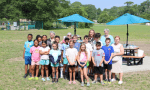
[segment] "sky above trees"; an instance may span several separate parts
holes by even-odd
[[[145,0],[70,0],[71,4],[72,3],[76,1],[78,1],[82,3],[83,4],[90,4],[95,5],[96,8],[101,8],[101,10],[105,9],[105,8],[109,9],[114,6],[118,6],[117,7],[121,6],[125,6],[124,2],[131,1],[135,3],[133,4],[137,4],[140,5],[143,1],[147,1]]]

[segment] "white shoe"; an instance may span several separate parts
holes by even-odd
[[[119,81],[118,84],[122,84],[123,82],[124,81]]]
[[[115,79],[111,79],[111,82],[115,82],[117,80]]]

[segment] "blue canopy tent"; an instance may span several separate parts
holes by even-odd
[[[76,36],[76,23],[78,22],[91,23],[95,23],[91,21],[82,16],[81,16],[78,14],[74,14],[63,18],[57,19],[60,20],[63,22],[74,22],[74,33]]]
[[[128,34],[129,36],[128,29],[128,24],[139,23],[143,23],[150,22],[150,21],[137,16],[132,15],[128,13],[125,14],[117,18],[112,21],[108,22],[107,25],[123,25],[127,24],[127,37],[126,46],[128,46]]]

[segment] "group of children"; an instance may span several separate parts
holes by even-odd
[[[24,77],[25,79],[28,75],[27,71],[28,69],[28,64],[29,66],[29,72],[30,78],[27,79],[32,80],[38,80],[39,68],[40,64],[41,66],[41,71],[42,81],[48,81],[50,80],[49,75],[49,65],[51,66],[52,70],[52,82],[58,83],[58,79],[59,74],[58,68],[60,71],[60,78],[62,78],[66,79],[67,77],[67,72],[69,72],[69,84],[76,84],[75,78],[76,74],[76,70],[77,72],[79,67],[80,69],[81,82],[81,86],[84,86],[84,80],[83,82],[84,76],[87,81],[87,86],[90,86],[89,78],[88,77],[88,73],[94,73],[94,81],[91,83],[97,83],[97,76],[100,76],[100,81],[103,86],[107,81],[110,85],[111,81],[111,74],[112,64],[112,60],[109,60],[109,59],[114,51],[112,46],[109,46],[110,40],[109,38],[106,38],[105,43],[106,41],[106,46],[103,46],[100,40],[101,34],[97,32],[94,36],[94,41],[91,43],[89,43],[89,36],[87,35],[84,36],[84,39],[82,43],[77,42],[78,37],[75,34],[71,39],[67,37],[65,38],[63,43],[60,43],[60,37],[56,35],[55,37],[55,41],[51,42],[48,40],[46,35],[43,35],[42,37],[38,35],[34,41],[32,41],[33,36],[32,34],[28,34],[27,39],[28,37],[28,41],[25,42],[24,46],[24,50],[23,57],[25,60],[25,73]],[[105,69],[105,82],[103,82],[103,73]],[[109,80],[107,77],[107,70],[109,73]],[[44,78],[44,74],[46,71],[46,79]],[[36,74],[35,76],[35,72],[36,70]]]

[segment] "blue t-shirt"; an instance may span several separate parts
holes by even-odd
[[[104,47],[106,45],[105,41],[106,39],[104,34],[103,37],[102,35],[100,40],[102,43]],[[114,40],[113,36],[109,35],[109,37],[111,41],[109,45],[110,47],[113,43],[114,45]]]
[[[34,44],[34,42],[32,41],[26,41],[24,45],[25,51],[25,56],[31,56],[30,49]]]
[[[104,49],[105,55],[105,60],[108,61],[109,61],[110,57],[111,57],[111,53],[114,53],[114,50],[112,46],[107,46],[109,47],[105,46],[102,46],[103,51]],[[112,64],[112,59],[111,61],[107,64]]]
[[[50,50],[50,53],[48,54],[51,54],[54,58],[55,63],[56,62],[58,58],[59,55],[61,55],[61,51],[59,50],[52,50],[54,49]]]
[[[63,54],[63,58],[66,58],[65,52],[66,54],[66,49],[70,48],[69,47],[69,43],[67,46],[67,44],[63,44],[62,47]]]
[[[80,43],[76,42],[74,45],[74,49],[75,47],[79,52],[80,47]]]

